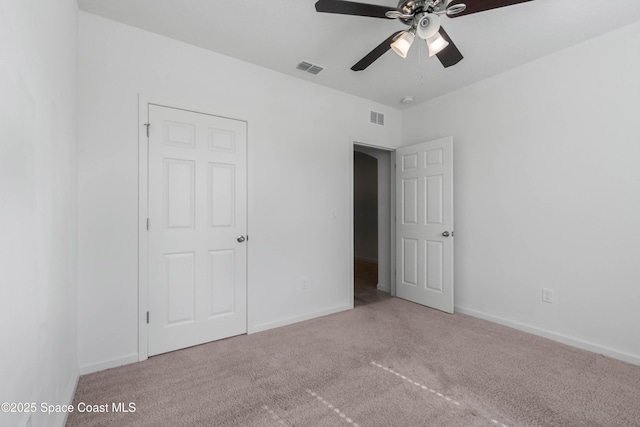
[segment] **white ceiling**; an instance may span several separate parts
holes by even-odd
[[[364,71],[354,72],[349,68],[395,31],[406,28],[400,21],[322,13],[317,13],[314,8],[315,0],[78,0],[81,9],[99,15],[319,84],[398,108],[403,108],[400,99],[410,94],[419,103],[470,84],[618,28],[640,20],[640,0],[538,0],[452,19],[443,16],[443,26],[465,57],[459,64],[445,70],[436,57],[428,58],[424,44],[416,42],[405,60],[390,51]],[[326,67],[316,76],[294,69],[300,59]],[[359,1],[396,7],[396,0]]]

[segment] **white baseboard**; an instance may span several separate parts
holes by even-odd
[[[248,334],[264,331],[275,328],[288,325],[315,318],[351,309],[353,309],[353,304],[330,308],[307,314],[264,323],[253,326],[249,326],[248,330]],[[138,353],[134,353],[129,355],[93,364],[80,366],[80,375],[84,375],[112,368],[132,363],[139,362]]]
[[[69,405],[73,404],[74,399],[80,375],[78,371],[74,377],[70,379],[69,383],[66,388],[67,392],[66,394],[67,398],[66,401]],[[58,413],[53,425],[57,425],[63,427],[66,425],[68,417],[69,412],[63,411]]]
[[[350,304],[326,309],[311,313],[292,317],[270,322],[261,323],[248,328],[248,333],[250,334],[260,332],[279,327],[285,326],[303,321],[312,319],[347,310],[353,309],[353,304]]]
[[[588,342],[583,340],[521,323],[475,310],[462,307],[456,306],[454,311],[456,312],[496,323],[529,333],[540,336],[565,344],[585,350],[600,354],[636,365],[640,365],[640,356],[635,355]]]
[[[84,375],[108,369],[132,363],[138,362],[138,354],[136,353],[135,353],[121,357],[112,359],[94,364],[84,365],[80,367],[80,375]]]

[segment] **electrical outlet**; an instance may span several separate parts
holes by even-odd
[[[543,288],[542,291],[542,301],[548,303],[553,303],[554,301],[554,299],[553,290],[548,288]]]
[[[301,280],[300,285],[300,289],[303,290],[303,291],[308,289],[309,285],[308,280],[306,277],[302,277]]]

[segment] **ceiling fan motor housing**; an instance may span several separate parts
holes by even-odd
[[[398,19],[402,22],[407,25],[412,25],[415,17],[414,15],[422,11],[425,4],[424,0],[399,0],[397,10],[401,12],[406,16]],[[409,18],[408,15],[412,15]]]

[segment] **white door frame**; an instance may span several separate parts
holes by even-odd
[[[147,131],[148,115],[148,108],[150,104],[231,119],[247,122],[247,171],[250,176],[248,124],[247,120],[229,117],[211,112],[204,108],[182,105],[179,102],[138,94],[138,163],[139,169],[138,184],[138,299],[138,361],[148,360],[148,336],[147,313],[149,309],[148,292],[149,288],[148,277],[148,243],[147,220],[149,214],[148,199],[148,188],[149,152]],[[247,273],[247,296],[246,300],[247,312],[247,333],[251,333],[249,308],[249,282]],[[247,183],[247,235],[250,235],[249,216],[249,203],[250,180],[248,178]]]
[[[350,219],[349,223],[350,255],[349,270],[350,278],[349,282],[350,302],[352,309],[354,302],[354,268],[353,263],[354,255],[354,193],[353,189],[354,181],[354,169],[353,160],[354,146],[357,145],[390,152],[391,162],[390,176],[391,180],[390,197],[390,221],[388,225],[391,229],[390,242],[390,265],[391,269],[390,288],[390,295],[395,296],[396,292],[395,271],[396,267],[395,255],[396,257],[395,238],[395,212],[396,208],[395,199],[395,170],[393,166],[395,163],[395,148],[388,147],[364,142],[360,139],[356,138],[351,138],[349,146],[349,210],[348,214]]]

